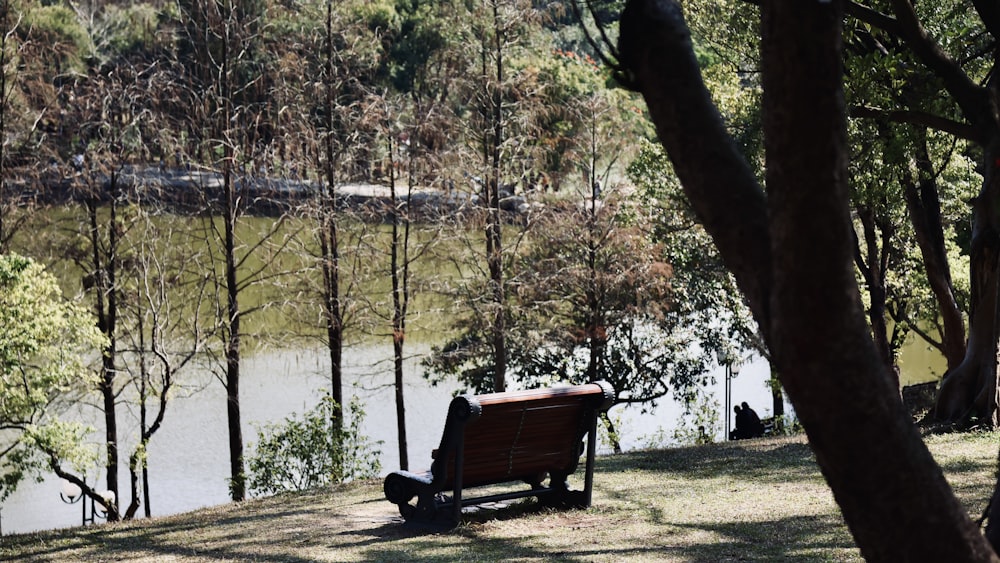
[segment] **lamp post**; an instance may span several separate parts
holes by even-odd
[[[93,524],[96,518],[107,519],[107,512],[103,510],[98,512],[96,508],[96,504],[93,498],[90,499],[90,515],[88,518],[87,504],[84,500],[84,495],[82,489],[76,484],[64,479],[60,493],[60,497],[63,502],[71,505],[80,502],[82,513],[82,525]],[[108,490],[96,492],[109,504],[114,503],[115,495],[113,491]]]
[[[727,355],[723,357],[720,357],[720,361],[723,365],[725,370],[725,386],[724,390],[725,398],[725,440],[729,441],[732,421],[732,400],[731,396],[732,388],[732,379],[738,376],[741,366],[738,360],[734,361],[731,356]]]

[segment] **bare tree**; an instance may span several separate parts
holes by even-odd
[[[491,340],[492,352],[492,386],[494,391],[501,393],[506,387],[508,361],[507,332],[507,290],[505,283],[502,198],[511,195],[503,185],[508,182],[509,162],[515,158],[509,142],[513,132],[516,107],[508,97],[513,89],[512,78],[508,77],[508,63],[505,59],[521,38],[524,22],[533,15],[532,8],[519,0],[483,0],[480,10],[473,12],[473,35],[478,43],[479,68],[476,78],[475,112],[478,134],[474,136],[480,146],[482,202],[486,210],[485,235],[486,259],[489,275],[490,314],[492,318]]]
[[[129,266],[126,273],[128,290],[134,294],[128,301],[126,322],[123,327],[127,344],[123,346],[122,353],[138,405],[138,434],[137,445],[129,457],[131,500],[122,513],[123,519],[131,519],[141,504],[146,517],[151,516],[148,446],[164,420],[168,405],[180,385],[178,375],[197,359],[213,334],[217,320],[210,306],[210,277],[198,271],[186,271],[182,265],[200,263],[192,258],[196,242],[189,238],[190,233],[174,228],[171,222],[158,221],[142,211],[136,219],[138,232],[130,239]]]
[[[11,143],[10,138],[14,96],[17,90],[16,85],[17,74],[16,69],[19,46],[15,34],[20,22],[20,15],[11,11],[10,0],[1,0],[0,5],[0,253],[8,253],[11,237],[18,231],[27,213],[16,214],[19,207],[23,208],[25,203],[22,197],[10,184]]]
[[[242,349],[244,337],[242,322],[248,315],[265,306],[264,302],[246,308],[241,302],[241,296],[247,288],[271,279],[273,262],[265,258],[251,268],[248,260],[272,243],[281,231],[283,220],[279,218],[248,242],[240,238],[237,228],[249,207],[256,188],[253,175],[259,169],[268,170],[267,149],[270,139],[265,136],[267,124],[258,99],[262,71],[254,58],[260,45],[261,4],[253,0],[228,0],[224,2],[193,0],[182,4],[182,22],[187,32],[185,48],[190,59],[196,111],[191,112],[193,132],[203,140],[195,146],[196,154],[201,155],[211,164],[212,172],[201,176],[206,183],[203,187],[208,213],[204,225],[206,240],[216,247],[205,270],[216,273],[216,263],[222,269],[215,280],[218,290],[219,312],[223,321],[221,371],[218,375],[225,388],[230,465],[230,490],[233,501],[243,501],[246,493],[240,391]],[[288,242],[286,237],[276,243],[280,247]],[[278,252],[268,250],[268,256],[274,257]]]
[[[116,405],[123,386],[120,376],[121,360],[118,340],[121,335],[119,322],[127,299],[122,283],[128,253],[125,242],[131,224],[128,219],[131,186],[126,169],[134,157],[142,154],[147,113],[140,102],[151,83],[152,70],[122,65],[110,72],[78,81],[76,94],[82,146],[74,157],[76,189],[85,209],[86,232],[80,235],[87,241],[73,257],[85,274],[84,285],[91,292],[98,326],[108,341],[102,353],[102,376],[98,385],[105,428],[105,465],[106,487],[118,500],[119,448],[120,435]],[[110,519],[116,519],[120,513],[115,508],[109,512]]]

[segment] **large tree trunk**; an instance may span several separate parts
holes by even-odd
[[[841,49],[842,1],[798,2],[766,0],[762,3],[764,112],[768,189],[766,197],[730,140],[701,80],[679,5],[667,0],[630,0],[621,20],[620,58],[646,100],[658,132],[691,201],[747,297],[825,477],[864,557],[870,561],[999,561],[955,497],[908,416],[870,338],[852,266],[852,241],[847,182],[847,134],[841,82]]]
[[[992,426],[997,426],[997,378],[998,306],[997,295],[1000,279],[1000,220],[997,210],[1000,200],[1000,179],[995,166],[986,166],[983,187],[973,206],[973,235],[970,260],[971,305],[969,338],[965,356],[962,363],[947,373],[939,392],[935,412],[938,419],[946,421],[964,421],[975,418]],[[1000,149],[995,141],[986,151],[986,163],[996,163],[1000,158]]]

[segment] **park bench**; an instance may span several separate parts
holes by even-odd
[[[549,507],[590,507],[592,492],[597,418],[613,404],[616,392],[606,381],[583,385],[480,395],[464,395],[454,398],[449,407],[439,448],[433,451],[431,469],[423,474],[397,470],[384,479],[385,498],[397,505],[402,516],[408,521],[456,525],[460,522],[462,507],[533,496]],[[463,490],[515,482],[525,483],[529,488],[464,498]],[[587,436],[584,490],[569,490],[567,479],[575,471],[584,452],[583,437]]]

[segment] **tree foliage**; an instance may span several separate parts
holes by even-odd
[[[564,381],[579,383],[606,379],[617,390],[619,403],[645,403],[667,395],[677,382],[688,375],[681,354],[676,354],[671,333],[659,330],[659,323],[673,303],[671,292],[672,267],[662,260],[663,252],[637,222],[629,221],[633,203],[613,193],[601,202],[600,210],[572,208],[550,212],[539,218],[521,258],[521,274],[516,281],[517,308],[524,317],[517,325],[526,327],[511,339],[516,342],[512,356],[518,380],[528,388]]]
[[[29,444],[51,448],[65,441],[66,427],[56,426],[51,420],[53,407],[73,392],[78,392],[95,383],[94,374],[88,366],[103,345],[103,337],[94,325],[92,316],[82,306],[63,300],[56,278],[31,259],[14,254],[0,255],[0,440],[0,460],[4,476],[0,496],[5,497],[12,491],[23,472],[30,455],[23,451],[16,453],[26,435],[31,436]]]

